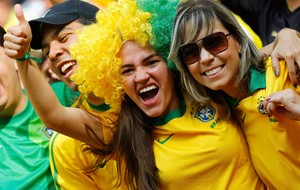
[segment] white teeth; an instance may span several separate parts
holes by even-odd
[[[144,88],[139,91],[139,93],[144,93],[157,88],[155,85],[151,85],[151,86]]]
[[[75,65],[75,62],[70,62],[62,66],[61,71],[63,73],[71,66]]]
[[[221,65],[220,67],[215,68],[204,73],[208,76],[210,76],[215,74],[221,70],[222,69]]]

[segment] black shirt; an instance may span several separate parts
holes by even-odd
[[[300,31],[300,6],[293,12],[290,11],[286,4],[285,0],[222,0],[222,3],[230,9],[241,17],[260,37],[264,45],[266,45],[273,42],[278,32],[283,28],[291,28]]]

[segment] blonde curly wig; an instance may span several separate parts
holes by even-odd
[[[135,1],[129,0],[122,0],[117,3],[112,1],[104,11],[99,11],[96,16],[97,20],[97,23],[84,27],[85,28],[78,33],[78,42],[73,45],[70,50],[73,57],[80,63],[78,68],[71,78],[75,83],[79,85],[79,91],[84,94],[93,93],[97,96],[105,99],[105,103],[110,105],[112,110],[119,110],[123,94],[122,76],[120,72],[121,60],[116,56],[124,41],[133,40],[137,41],[140,45],[146,45],[152,36],[151,31],[151,26],[149,21],[151,14],[140,10],[137,6]]]

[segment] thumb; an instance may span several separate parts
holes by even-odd
[[[14,7],[14,9],[15,15],[19,22],[19,25],[27,24],[28,23],[24,16],[22,8],[20,4],[16,4]]]
[[[14,9],[15,15],[17,19],[19,22],[20,29],[21,29],[22,31],[21,35],[26,38],[29,38],[31,41],[31,29],[28,22],[25,18],[22,8],[20,4],[16,4],[14,7]]]

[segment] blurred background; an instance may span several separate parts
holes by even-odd
[[[47,9],[56,4],[65,1],[63,0],[0,0],[0,25],[7,29],[7,27],[13,25],[17,24],[16,18],[14,17],[13,10],[13,6],[16,4],[21,4],[24,12],[25,17],[28,21],[42,16],[46,11]],[[103,9],[105,7],[111,2],[114,0],[84,0],[91,3]]]

